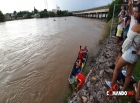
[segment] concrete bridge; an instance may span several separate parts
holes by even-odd
[[[76,11],[73,12],[73,15],[80,17],[84,17],[93,18],[99,18],[97,19],[101,18],[100,19],[104,18],[108,18],[107,17],[109,10],[109,6],[107,5],[105,6],[103,6],[89,9],[86,10]]]

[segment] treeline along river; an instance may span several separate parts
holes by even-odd
[[[85,46],[86,44],[90,51],[89,55],[92,55],[94,50],[102,36],[102,30],[104,27],[105,22],[99,20],[83,18],[75,17],[62,17],[60,18],[56,18],[34,19],[22,20],[3,22],[5,23],[0,23],[0,103],[63,103],[64,98],[67,92],[69,85],[67,79],[77,56],[79,47],[80,45]]]

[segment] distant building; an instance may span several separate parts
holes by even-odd
[[[34,18],[40,18],[40,14],[38,13],[36,14],[34,14]]]
[[[56,15],[57,12],[57,9],[52,9],[52,13],[53,11]]]
[[[24,14],[23,17],[25,20],[27,18],[28,14]]]
[[[20,16],[20,18],[18,15],[17,19],[22,19],[24,18]]]
[[[5,13],[7,14],[4,14],[5,20],[11,20],[11,15],[9,13]]]
[[[16,19],[16,14],[12,13],[11,15],[11,19],[14,20]]]

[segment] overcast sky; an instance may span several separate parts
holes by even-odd
[[[34,5],[36,9],[40,11],[40,10],[44,10],[48,5],[48,10],[56,9],[56,5],[60,7],[61,11],[62,10],[74,11],[87,9],[100,6],[105,5],[106,5],[112,2],[112,0],[4,0],[0,0],[0,10],[4,13],[13,13],[13,11],[18,11],[16,12],[23,11],[32,11],[34,9]],[[45,2],[47,1],[47,5],[44,4],[46,4]]]

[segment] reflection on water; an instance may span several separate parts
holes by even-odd
[[[70,72],[73,64],[77,56],[77,53],[80,45],[87,45],[90,50],[90,55],[91,55],[98,42],[101,37],[103,27],[105,23],[97,20],[81,18],[73,17],[68,17],[65,21],[65,17],[60,18],[55,18],[55,22],[53,18],[39,19],[35,19],[23,20],[11,21],[3,23],[0,23],[0,103],[57,103],[62,103],[63,100],[68,88],[68,81],[67,79]]]

